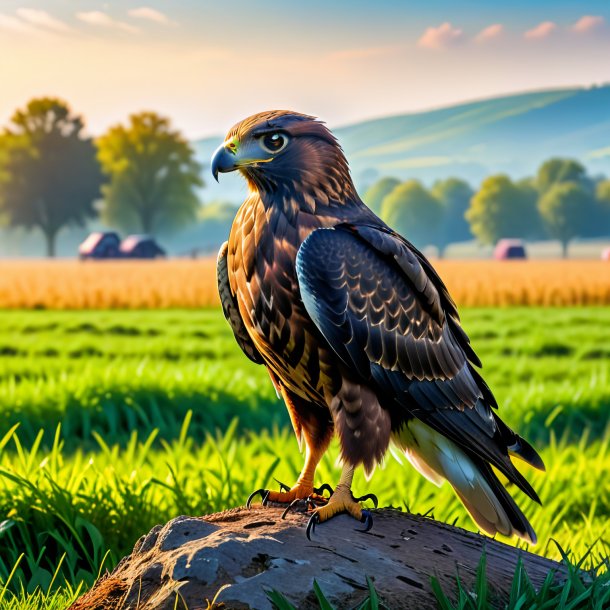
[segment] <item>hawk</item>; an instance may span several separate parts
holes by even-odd
[[[343,511],[371,527],[372,518],[350,491],[355,468],[361,466],[370,474],[393,442],[421,474],[438,485],[447,479],[479,527],[489,534],[515,535],[530,543],[537,542],[533,528],[499,479],[498,472],[538,503],[536,492],[510,459],[515,456],[541,470],[545,466],[534,448],[514,432],[496,415],[497,401],[477,370],[481,365],[460,322],[456,306],[441,279],[425,256],[366,207],[356,192],[342,148],[328,128],[317,118],[291,111],[277,110],[255,114],[234,126],[211,160],[212,175],[238,170],[246,180],[250,192],[234,218],[228,241],[220,249],[217,271],[222,308],[237,341],[248,358],[266,367],[288,410],[297,438],[305,444],[305,464],[294,486],[277,491],[259,490],[264,501],[287,503],[314,497],[315,503],[307,530]],[[343,467],[340,480],[327,501],[314,486],[316,467],[335,433],[339,440]]]

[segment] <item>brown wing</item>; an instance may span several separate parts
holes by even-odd
[[[472,365],[480,363],[460,325],[456,309],[443,284],[422,255],[401,237],[382,227],[340,225],[332,229],[321,229],[313,232],[302,245],[297,255],[297,271],[302,299],[309,314],[321,332],[343,362],[376,388],[382,404],[392,411],[394,421],[417,417],[470,452],[489,461],[533,498],[537,499],[535,492],[510,461],[509,449],[535,464],[542,464],[535,451],[500,421],[490,408],[496,404],[489,389]]]
[[[239,312],[237,302],[231,290],[229,282],[227,258],[228,242],[225,242],[221,247],[218,255],[217,264],[217,282],[223,313],[232,328],[236,341],[244,353],[249,359],[258,364],[264,364],[264,361],[251,339],[249,335]]]

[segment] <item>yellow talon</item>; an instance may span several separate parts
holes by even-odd
[[[318,522],[321,523],[330,519],[336,515],[342,513],[348,513],[358,521],[362,521],[362,508],[359,502],[355,500],[349,487],[339,484],[325,506],[319,507],[312,512],[316,514]]]
[[[377,504],[377,498],[370,494],[361,498],[354,498],[351,489],[351,484],[353,476],[353,467],[345,466],[342,472],[341,479],[334,492],[324,506],[318,507],[311,511],[311,516],[307,525],[306,532],[307,538],[311,540],[311,534],[315,529],[315,525],[327,521],[336,515],[342,513],[347,513],[359,521],[365,524],[364,532],[370,530],[373,523],[372,514],[367,510],[363,510],[359,500],[362,499],[373,499],[376,508]]]

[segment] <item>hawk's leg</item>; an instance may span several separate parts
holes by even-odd
[[[268,502],[281,503],[291,503],[296,500],[309,500],[316,505],[327,502],[327,498],[322,496],[322,488],[318,489],[314,488],[314,477],[317,466],[326,448],[321,451],[317,448],[311,448],[308,444],[306,447],[305,463],[301,472],[294,486],[288,489],[284,484],[280,483],[281,491],[276,491],[261,489],[256,491],[251,494],[246,505],[249,507],[253,498],[260,493],[265,506]]]
[[[257,495],[261,495],[264,506],[269,502],[290,504],[297,500],[301,500],[316,506],[326,503],[328,499],[322,495],[325,489],[332,493],[332,489],[326,484],[318,488],[314,488],[314,479],[317,466],[328,446],[333,433],[333,424],[328,412],[298,396],[292,393],[283,386],[271,372],[270,374],[276,388],[285,401],[297,438],[303,438],[305,445],[305,463],[295,485],[290,488],[280,482],[280,491],[260,489],[251,494],[247,503],[248,508],[252,500]]]
[[[338,514],[347,513],[359,521],[365,524],[363,531],[367,531],[372,528],[373,522],[372,516],[369,511],[362,508],[360,502],[371,498],[376,508],[378,503],[376,498],[373,494],[369,494],[360,498],[354,498],[351,488],[354,471],[352,466],[344,465],[339,483],[337,485],[333,494],[325,505],[314,509],[307,526],[307,536],[309,539],[316,525],[328,520]]]

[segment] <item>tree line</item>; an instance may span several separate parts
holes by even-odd
[[[129,116],[126,123],[113,126],[101,137],[94,139],[85,135],[83,118],[72,111],[66,102],[55,98],[38,98],[16,111],[0,135],[0,225],[40,230],[45,237],[48,255],[53,257],[58,233],[63,227],[82,226],[90,219],[100,216],[106,225],[132,232],[157,233],[179,228],[196,221],[200,206],[196,189],[203,186],[201,168],[189,143],[171,124],[168,119],[153,112],[143,112]],[[417,180],[402,181],[391,177],[381,178],[366,191],[364,201],[389,224],[420,247],[435,245],[442,256],[448,244],[476,238],[480,243],[493,245],[502,237],[560,240],[565,256],[570,242],[574,237],[593,237],[610,235],[610,180],[588,176],[584,167],[576,160],[555,158],[542,163],[535,176],[516,181],[503,174],[487,177],[476,192],[467,182],[456,178],[441,179],[428,188]]]
[[[24,109],[18,109],[0,135],[0,225],[41,230],[46,240],[47,255],[54,256],[57,236],[62,227],[83,226],[88,219],[100,216],[106,224],[130,231],[153,233],[183,226],[196,218],[199,206],[196,188],[202,187],[201,168],[188,141],[172,127],[169,120],[153,112],[144,112],[130,116],[126,124],[113,126],[103,135],[95,140],[84,135],[84,122],[63,100],[45,97],[31,100]]]
[[[364,201],[390,225],[420,247],[435,245],[441,257],[448,244],[476,238],[481,244],[493,245],[500,239],[506,237],[529,239],[557,239],[566,257],[570,241],[577,237],[597,237],[610,235],[610,179],[589,177],[581,163],[571,159],[554,158],[542,163],[535,176],[516,181],[503,174],[489,176],[482,183],[478,191],[474,191],[469,184],[457,178],[436,181],[429,190],[418,180],[402,182],[395,178],[385,177],[374,183],[365,193]]]

